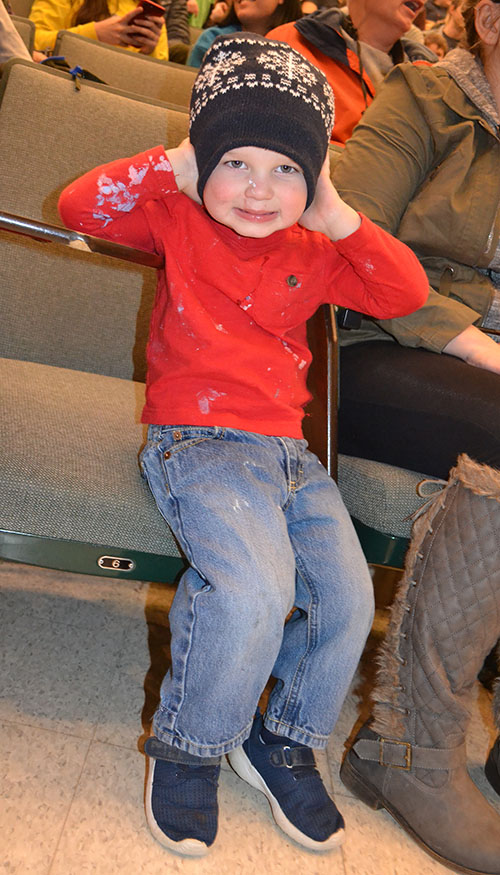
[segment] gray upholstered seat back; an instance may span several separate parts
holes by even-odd
[[[33,22],[27,18],[21,16],[13,15],[12,17],[12,21],[15,27],[30,53],[32,53],[34,48],[35,26]]]
[[[11,0],[10,5],[14,14],[18,16],[25,17],[29,17],[33,0]]]
[[[156,277],[154,271],[103,257],[87,258],[84,254],[64,248],[36,242],[4,232],[0,234],[0,293],[1,297],[0,352],[2,356],[127,378],[144,379],[144,351]],[[70,181],[96,165],[164,142],[167,148],[178,144],[188,131],[188,114],[153,101],[143,100],[85,80],[78,91],[69,75],[18,60],[9,63],[0,83],[0,153],[3,162],[0,177],[0,209],[61,226],[57,210],[58,195]],[[40,323],[51,326],[51,333],[39,328]]]
[[[110,86],[182,107],[188,107],[192,87],[197,71],[193,68],[182,65],[159,60],[130,52],[125,49],[108,45],[69,31],[61,31],[58,36],[54,51],[55,55],[63,55],[71,66],[78,64],[98,77]]]

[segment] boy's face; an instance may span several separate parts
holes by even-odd
[[[233,149],[224,154],[208,179],[203,192],[203,200],[206,210],[215,220],[232,229],[239,235],[254,238],[264,238],[277,231],[291,226],[300,218],[305,209],[307,198],[307,186],[301,169],[296,163],[283,154],[253,146],[246,146]]]

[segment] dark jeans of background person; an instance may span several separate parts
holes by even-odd
[[[453,356],[404,347],[388,341],[374,341],[341,348],[340,360],[339,451],[344,454],[367,458],[446,479],[459,454],[464,452],[477,461],[500,469],[500,375],[467,364]]]

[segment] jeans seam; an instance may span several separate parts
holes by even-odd
[[[307,641],[306,646],[297,664],[296,670],[290,685],[289,692],[282,711],[282,717],[286,717],[289,709],[295,709],[298,701],[302,684],[307,659],[316,646],[317,642],[317,626],[312,615],[315,613],[318,601],[314,596],[311,586],[309,581],[302,571],[301,567],[300,558],[296,554],[296,560],[297,572],[301,577],[309,593],[310,600],[307,615]]]

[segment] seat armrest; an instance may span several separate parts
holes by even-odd
[[[8,213],[0,212],[0,229],[37,239],[42,242],[59,243],[81,251],[99,254],[158,269],[163,266],[163,258],[157,254],[135,249],[95,237]]]

